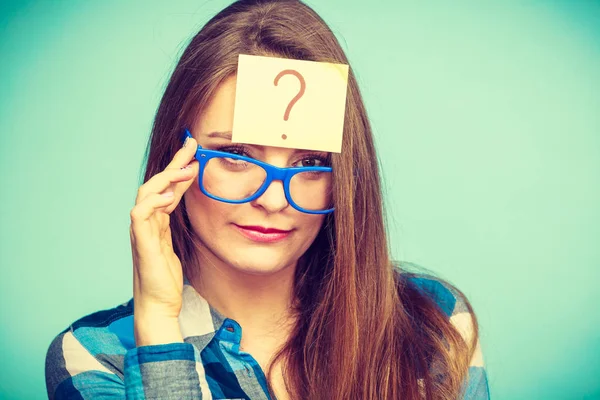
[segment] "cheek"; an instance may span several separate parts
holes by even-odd
[[[225,207],[227,204],[212,200],[204,195],[197,186],[193,187],[190,187],[185,194],[185,201],[187,213],[196,234],[201,235],[202,231],[218,226],[225,217],[227,211]]]
[[[302,221],[300,224],[301,228],[306,236],[310,238],[311,241],[316,237],[322,226],[325,217],[321,215],[314,216],[302,215]]]
[[[234,205],[210,199],[201,192],[197,185],[190,187],[184,195],[187,213],[193,228],[198,236],[205,239],[211,240],[222,236],[226,231],[221,230],[228,224],[237,221],[247,221],[247,218],[239,217],[249,213],[247,208],[251,208],[250,204],[246,203],[239,205]],[[325,215],[314,215],[306,214],[293,210],[289,210],[296,215],[293,216],[294,226],[298,229],[300,236],[297,238],[303,243],[312,242],[320,230],[325,218]],[[205,232],[212,232],[209,237],[205,237]]]

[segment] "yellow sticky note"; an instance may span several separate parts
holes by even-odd
[[[301,149],[341,152],[348,74],[348,65],[271,57],[239,55],[232,136],[232,142]]]

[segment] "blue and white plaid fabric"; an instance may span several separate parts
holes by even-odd
[[[210,306],[186,280],[184,285],[182,310],[178,320],[185,343],[177,343],[135,347],[133,313],[133,299],[112,309],[96,312],[80,319],[56,336],[50,345],[46,357],[46,384],[49,399],[178,399],[235,399],[270,400],[265,375],[259,365],[250,354],[240,351],[241,327],[236,321],[226,318]],[[421,277],[409,279],[434,299],[467,339],[471,331],[471,319],[465,307],[447,287],[434,278]],[[469,369],[465,399],[489,399],[489,388],[479,343]]]

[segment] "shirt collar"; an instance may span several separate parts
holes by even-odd
[[[196,291],[187,278],[184,278],[184,282],[182,296],[182,308],[178,320],[181,332],[184,339],[194,337],[205,345],[209,342],[222,327],[227,318],[221,314],[215,309]]]

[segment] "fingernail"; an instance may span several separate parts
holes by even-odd
[[[182,147],[185,147],[189,139],[189,137],[186,137],[185,139]]]
[[[192,166],[193,165],[189,164],[186,166],[181,168],[181,170],[187,170],[192,168]]]
[[[165,197],[172,197],[174,193],[172,192],[165,192],[167,193],[163,193],[162,196]]]

